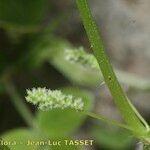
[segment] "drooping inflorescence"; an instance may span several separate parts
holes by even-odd
[[[63,93],[59,90],[52,90],[44,88],[34,88],[31,90],[27,90],[27,93],[26,100],[31,103],[35,105],[38,105],[38,107],[40,110],[47,111],[53,109],[59,108],[62,109],[69,108],[77,110],[83,110],[84,106],[84,104],[81,98],[76,98],[71,95],[67,95]]]
[[[93,57],[95,56],[84,51],[85,50],[81,47],[78,49],[72,49],[74,50],[70,49],[66,49],[65,52],[65,56],[66,60],[72,63],[78,63],[84,66],[84,67],[88,67],[93,69],[97,69],[95,70],[99,69],[99,66],[95,57]]]

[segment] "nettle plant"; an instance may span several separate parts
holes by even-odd
[[[142,79],[136,76],[116,69],[113,70],[108,57],[105,51],[97,28],[88,5],[87,0],[76,0],[78,8],[92,48],[95,55],[86,52],[82,47],[78,48],[74,48],[69,42],[56,36],[53,32],[53,30],[57,30],[59,22],[63,16],[57,18],[55,22],[41,25],[42,21],[46,16],[46,12],[48,8],[48,0],[27,1],[15,1],[11,4],[8,0],[0,3],[1,10],[0,17],[0,27],[7,31],[10,41],[8,42],[13,43],[9,48],[2,47],[7,56],[7,50],[12,47],[11,51],[18,55],[9,62],[7,57],[3,64],[7,64],[0,69],[3,73],[0,79],[0,93],[5,91],[19,114],[24,120],[28,127],[24,128],[16,129],[7,132],[0,136],[0,150],[10,149],[15,150],[47,150],[51,149],[55,150],[59,150],[60,146],[48,146],[42,143],[50,139],[54,141],[68,139],[74,139],[73,133],[82,125],[87,116],[92,117],[96,123],[91,124],[92,127],[88,130],[88,134],[94,138],[96,144],[102,145],[107,148],[114,149],[123,149],[131,144],[131,139],[128,140],[129,137],[135,137],[144,144],[144,149],[149,149],[150,141],[150,130],[149,126],[130,101],[126,94],[124,92],[120,84],[121,83],[135,89],[149,91],[150,89],[150,81],[148,80]],[[26,80],[31,79],[31,83],[35,82],[38,84],[38,79],[34,76],[32,71],[40,68],[44,62],[46,62],[56,69],[74,85],[79,85],[80,88],[68,87],[53,90],[45,88],[37,88],[27,89],[26,101],[35,105],[39,108],[36,112],[34,116],[22,99],[13,79],[14,75],[27,72]],[[80,89],[83,87],[94,89],[104,84],[107,85],[117,106],[123,118],[125,123],[121,123],[98,114],[91,112],[94,97],[92,93],[87,90]],[[83,146],[73,145],[68,146],[62,145],[60,150],[81,150]],[[102,122],[105,123],[112,129],[105,129],[98,124]],[[27,146],[28,141],[31,145]],[[41,144],[37,142],[35,141],[41,141]],[[1,59],[4,55],[0,55]],[[42,81],[46,81],[42,77]],[[114,131],[114,127],[118,131]],[[31,142],[34,142],[32,146]]]
[[[133,105],[123,90],[115,74],[111,64],[102,44],[96,24],[93,19],[91,12],[88,5],[87,0],[77,0],[77,5],[86,31],[92,48],[95,56],[86,53],[82,48],[78,49],[71,50],[69,49],[65,49],[64,54],[66,61],[74,64],[77,63],[87,68],[95,70],[102,73],[105,83],[108,87],[119,110],[126,124],[122,124],[99,115],[91,112],[85,109],[84,99],[81,97],[77,97],[70,94],[66,94],[59,90],[52,90],[44,88],[34,88],[30,90],[27,90],[26,100],[31,103],[38,106],[39,110],[46,111],[54,109],[73,109],[79,113],[87,115],[99,120],[102,120],[110,124],[113,124],[128,130],[136,137],[142,142],[144,143],[144,149],[150,149],[150,128],[148,124]],[[52,62],[55,66],[55,60],[52,60]]]

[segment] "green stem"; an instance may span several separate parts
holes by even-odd
[[[5,89],[7,93],[10,97],[10,101],[11,100],[13,105],[14,105],[16,109],[25,121],[29,126],[34,128],[37,127],[33,116],[32,114],[25,103],[23,101],[16,88],[13,84],[14,83],[8,82],[6,82],[4,83]]]
[[[104,77],[105,82],[107,85],[113,97],[116,104],[122,115],[122,116],[126,122],[130,127],[135,129],[138,134],[145,135],[145,132],[147,132],[145,126],[147,126],[147,123],[139,118],[140,114],[136,111],[135,113],[135,107],[133,110],[133,105],[131,108],[131,101],[129,104],[129,101],[126,95],[120,85],[116,76],[114,72],[111,64],[102,44],[96,24],[93,19],[91,12],[88,5],[87,0],[77,0],[77,5],[86,31],[93,50],[98,62],[101,69],[102,73]],[[149,127],[147,127],[148,129],[149,131]]]
[[[86,115],[95,119],[97,119],[112,125],[120,127],[131,131],[133,131],[135,130],[129,127],[129,126],[118,122],[114,120],[112,120],[102,116],[103,115],[96,114],[92,112],[85,111],[81,112]]]

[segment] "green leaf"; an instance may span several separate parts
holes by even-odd
[[[40,130],[36,130],[36,131],[29,129],[15,129],[17,130],[13,130],[6,133],[2,136],[3,140],[4,141],[10,145],[8,146],[12,149],[8,149],[6,146],[2,146],[1,145],[0,150],[61,150],[81,150],[79,146],[73,145],[69,145],[69,146],[65,144],[64,140],[70,140],[73,138],[67,138],[69,137],[63,138],[50,138],[52,139],[46,138],[46,137]],[[55,145],[56,141],[57,142],[60,141],[61,141],[61,148],[59,145]],[[49,141],[51,145],[49,147],[48,145]],[[54,142],[54,146],[53,144]],[[2,148],[4,149],[1,149]]]
[[[144,144],[143,150],[150,150],[150,145],[148,144]]]
[[[79,112],[77,112],[73,110],[68,109],[66,110],[61,110],[55,109],[57,110],[53,110],[46,112],[38,111],[37,114],[36,119],[37,117],[37,122],[40,128],[44,134],[52,138],[57,137],[62,137],[67,136],[71,134],[79,128],[82,124],[86,117],[87,116],[83,115]],[[80,97],[82,98],[85,104],[85,108],[86,110],[90,110],[92,106],[93,96],[88,92],[77,89],[71,88],[66,88],[68,89],[64,89],[64,92],[71,94],[75,96]]]
[[[16,30],[24,29],[23,30],[29,29],[33,29],[42,22],[43,17],[45,14],[47,10],[47,0],[38,0],[34,1],[28,0],[1,0],[0,3],[0,25],[3,27],[8,28],[12,28]]]
[[[105,148],[113,150],[122,150],[131,149],[131,144],[133,140],[133,137],[125,130],[120,130],[116,128],[112,128],[112,127],[110,128],[106,127],[108,128],[102,127],[104,128],[100,127],[94,126],[92,130],[92,135],[94,139],[97,144],[104,147]]]
[[[60,142],[60,145],[55,145],[47,146],[44,148],[42,147],[38,147],[40,148],[37,150],[41,150],[41,149],[42,148],[42,150],[77,150],[81,150],[81,147],[80,146],[72,145],[67,145],[65,144],[65,140],[74,140],[70,138],[71,139],[65,138],[61,138],[57,139],[58,138],[50,140],[53,142]]]
[[[100,70],[92,70],[89,68],[85,67],[79,63],[70,63],[67,59],[66,61],[66,56],[65,49],[70,49],[67,47],[62,47],[62,49],[61,49],[50,59],[50,63],[56,68],[66,77],[72,82],[78,84],[78,85],[89,86],[95,86],[99,85],[104,81],[101,73]],[[72,51],[72,48],[71,49]]]
[[[0,150],[9,150],[11,149],[7,146],[6,146],[3,144],[2,143],[3,140],[0,138]]]
[[[28,140],[34,141],[38,140],[38,136],[31,130],[25,129],[15,129],[17,130],[13,130],[8,132],[3,135],[2,136],[2,137],[4,141],[9,143],[10,144],[9,146],[11,150],[36,150],[38,146],[34,145],[35,146],[28,146],[27,143],[28,145]]]
[[[40,37],[33,41],[32,42],[30,45],[30,48],[29,53],[27,53],[21,61],[21,66],[23,65],[27,65],[27,67],[32,69],[40,66],[43,65],[44,62],[48,61],[53,57],[57,56],[57,52],[65,48],[63,47],[68,47],[70,46],[69,42],[63,39],[48,35],[47,35],[43,34],[45,35],[40,35]]]
[[[61,145],[61,149],[60,146],[55,146],[51,147],[51,149],[49,150],[81,150],[79,147],[75,146],[71,146]]]

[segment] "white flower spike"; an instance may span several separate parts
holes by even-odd
[[[35,105],[38,105],[39,109],[44,111],[48,111],[49,110],[58,108],[61,109],[69,108],[77,110],[77,111],[82,110],[83,110],[84,106],[84,104],[81,98],[76,98],[71,95],[67,95],[63,94],[60,90],[52,90],[44,88],[34,88],[31,90],[27,90],[27,93],[26,100],[31,103]]]
[[[89,67],[93,69],[99,70],[100,69],[96,59],[94,55],[90,54],[89,54],[86,52],[84,50],[81,46],[79,49],[75,49],[71,50],[72,49],[66,49],[65,52],[66,60],[71,62],[72,63],[78,63],[84,66],[85,67]]]

